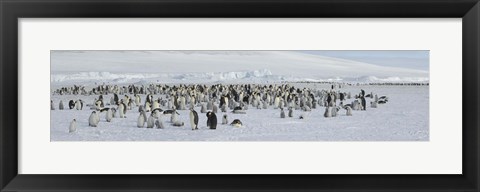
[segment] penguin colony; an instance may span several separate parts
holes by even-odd
[[[185,122],[180,120],[178,110],[185,110],[190,109],[190,125],[192,130],[197,130],[203,126],[199,121],[199,115],[195,108],[199,108],[201,113],[205,113],[207,121],[206,128],[213,130],[217,128],[217,115],[219,107],[222,119],[220,124],[235,127],[245,126],[239,118],[229,122],[227,113],[240,114],[247,114],[250,107],[254,110],[262,110],[269,109],[278,110],[278,117],[282,119],[291,118],[305,119],[311,112],[323,113],[323,117],[330,118],[342,115],[347,116],[352,116],[354,111],[367,111],[367,99],[370,103],[369,108],[376,108],[381,104],[385,104],[389,101],[387,96],[379,96],[371,92],[367,93],[363,89],[357,93],[343,92],[340,84],[332,84],[330,89],[297,88],[289,84],[271,85],[255,84],[217,85],[170,85],[158,84],[121,86],[103,84],[88,90],[83,86],[64,87],[54,90],[53,95],[95,95],[96,97],[90,104],[79,99],[68,101],[68,108],[65,107],[63,101],[51,101],[51,110],[56,110],[58,105],[58,110],[84,110],[84,105],[93,111],[87,120],[90,127],[103,126],[100,124],[110,122],[117,118],[129,118],[136,113],[136,128],[153,128],[164,129],[166,123],[179,127],[185,126]],[[71,133],[77,132],[76,124],[79,119],[75,117],[68,128]],[[163,116],[170,116],[170,121],[163,120]],[[100,119],[104,117],[105,121],[100,123]],[[109,95],[110,100],[103,99]]]

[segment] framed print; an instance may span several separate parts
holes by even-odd
[[[1,191],[97,190],[166,191],[197,190],[296,191],[300,190],[331,191],[478,191],[478,123],[479,5],[477,0],[455,2],[442,0],[401,2],[397,1],[262,1],[248,2],[226,1],[65,1],[1,1],[2,76],[1,81]]]

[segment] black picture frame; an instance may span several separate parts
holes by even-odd
[[[473,191],[479,191],[479,104],[478,100],[480,48],[480,5],[478,0],[264,0],[119,0],[115,1],[101,0],[0,0],[1,51],[0,105],[0,183],[1,191]],[[380,17],[393,18],[462,18],[463,74],[463,120],[462,166],[463,174],[459,175],[32,175],[18,174],[18,85],[18,18],[57,18],[55,17],[79,18],[180,17],[184,18],[197,17],[246,17],[250,18],[263,17],[299,18],[304,17],[376,18]]]

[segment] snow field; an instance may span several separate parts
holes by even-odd
[[[192,131],[190,125],[189,110],[177,110],[180,114],[178,118],[186,124],[182,127],[176,127],[170,124],[170,115],[163,115],[162,119],[166,128],[162,129],[150,128],[137,128],[137,119],[140,114],[137,107],[127,111],[126,118],[115,118],[110,122],[106,122],[104,113],[100,113],[100,124],[96,127],[88,127],[88,118],[92,111],[86,104],[92,104],[97,95],[86,96],[80,95],[51,95],[56,109],[51,111],[51,141],[429,141],[429,86],[383,86],[362,85],[358,86],[347,86],[340,90],[357,94],[362,88],[368,93],[372,92],[380,96],[385,95],[389,97],[389,103],[378,105],[378,108],[370,108],[370,98],[367,98],[367,111],[353,111],[353,116],[345,116],[345,110],[341,109],[337,117],[323,118],[325,108],[318,106],[310,112],[304,112],[295,109],[293,118],[288,118],[288,110],[285,110],[287,117],[284,119],[280,118],[280,109],[275,109],[271,106],[267,109],[256,109],[250,105],[246,114],[233,114],[229,109],[227,113],[217,112],[217,130],[209,130],[206,125],[207,118],[205,113],[200,113],[200,106],[194,107],[199,115],[199,130]],[[222,125],[223,114],[228,114],[229,124],[235,119],[240,119],[243,123],[243,127],[239,128],[228,125]],[[68,101],[81,99],[85,102],[83,110],[68,109]],[[310,83],[312,84],[297,84],[296,87],[305,86],[320,89],[326,89],[331,85]],[[68,128],[74,117],[77,121],[77,132],[69,133]],[[62,99],[66,110],[58,110],[58,104]],[[104,99],[107,103],[113,95],[104,95]],[[307,118],[298,119],[303,112]],[[143,104],[146,95],[141,95]],[[162,95],[154,95],[155,99]],[[351,99],[344,103],[351,103]],[[113,107],[108,105],[104,107]]]

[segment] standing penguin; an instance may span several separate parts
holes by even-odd
[[[51,110],[55,110],[54,103],[52,99],[51,102]]]
[[[206,125],[210,127],[210,129],[216,129],[217,123],[217,118],[216,114],[212,112],[208,112],[207,115],[207,124],[208,124],[210,125]]]
[[[285,113],[283,108],[281,108],[280,118],[285,118]]]
[[[153,128],[155,124],[155,120],[156,120],[154,116],[154,113],[150,113],[152,114],[148,117],[147,124],[147,128]]]
[[[336,107],[332,107],[331,110],[331,117],[336,117],[337,115],[338,108]]]
[[[69,129],[69,133],[76,132],[76,119],[72,119],[74,120],[70,123]]]
[[[96,111],[92,111],[92,112],[89,118],[89,126],[93,127],[97,127],[99,120],[98,113],[97,115]]]
[[[201,106],[201,113],[207,113],[207,109],[205,108],[207,108],[205,103],[202,103]]]
[[[331,117],[332,109],[332,108],[328,106],[325,108],[324,117],[328,118]]]
[[[59,105],[59,110],[64,110],[64,105],[62,100],[60,100]]]
[[[141,99],[139,95],[135,94],[134,93],[135,99],[135,105],[137,106],[141,105]]]
[[[77,100],[75,103],[75,109],[80,110],[84,109],[83,108],[83,101],[81,100]]]
[[[366,101],[364,96],[361,97],[362,110],[366,110]]]
[[[145,123],[147,119],[147,116],[145,111],[141,111],[137,120],[137,127],[139,128],[143,128]]]
[[[119,117],[122,118],[126,118],[125,113],[126,115],[126,105],[122,102],[121,101],[118,105]]]
[[[213,113],[217,113],[218,109],[218,108],[217,104],[216,106],[214,102],[212,105],[212,111]]]
[[[349,106],[347,106],[346,109],[346,115],[348,116],[352,116],[352,108]]]
[[[105,117],[107,122],[111,122],[111,121],[114,116],[114,112],[113,110],[115,109],[111,108],[103,108],[107,110],[106,112],[106,116]]]
[[[212,110],[213,108],[213,101],[209,101],[208,103],[207,101],[207,110]]]
[[[72,100],[70,100],[69,103],[69,109],[73,109],[75,106],[75,102]]]
[[[228,124],[227,114],[224,114],[222,120],[222,124]]]
[[[293,109],[291,107],[289,108],[288,117],[293,117]]]
[[[199,121],[197,112],[192,108],[190,114],[190,121],[192,130],[194,130],[198,129],[198,121]],[[203,106],[202,107],[203,109]]]

